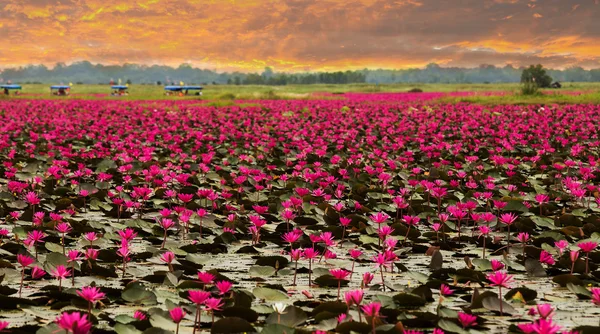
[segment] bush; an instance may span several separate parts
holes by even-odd
[[[226,93],[224,94],[219,95],[218,99],[221,100],[235,100],[237,96],[232,93]]]
[[[408,91],[410,93],[422,93],[423,91],[422,89],[418,88],[413,88]]]
[[[280,99],[280,98],[274,90],[269,90],[265,92],[260,94],[260,99],[265,100],[275,100]]]
[[[538,95],[539,93],[539,89],[538,85],[534,82],[530,81],[531,82],[524,82],[521,88],[521,94],[524,95]]]

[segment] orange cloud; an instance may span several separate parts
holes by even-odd
[[[334,0],[137,0],[126,2],[118,0],[5,0],[0,6],[0,32],[4,38],[0,52],[0,67],[37,63],[50,64],[83,60],[110,64],[127,62],[175,65],[185,62],[200,67],[224,70],[257,71],[266,66],[289,71],[420,67],[432,62],[455,66],[475,66],[482,63],[527,65],[533,62],[541,62],[552,67],[579,65],[587,67],[600,66],[600,25],[596,19],[600,15],[597,2],[577,1],[545,3],[522,0]]]

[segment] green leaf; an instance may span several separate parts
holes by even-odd
[[[279,334],[284,333],[289,334],[293,334],[295,333],[295,329],[283,325],[277,324],[266,324],[268,325],[264,326],[262,332],[261,330],[261,334]]]
[[[458,312],[449,308],[443,306],[438,308],[437,313],[439,317],[450,318],[457,318],[458,316]]]
[[[141,334],[142,332],[136,329],[133,325],[129,325],[120,323],[116,323],[114,327],[115,332],[118,334]]]
[[[405,273],[412,278],[423,284],[426,284],[428,281],[428,276],[418,272],[413,271],[409,271]]]
[[[465,330],[461,327],[455,323],[449,320],[445,319],[440,319],[442,320],[439,320],[437,325],[442,329],[448,332],[451,332],[461,334],[469,334],[469,332]]]
[[[291,327],[296,327],[304,323],[308,318],[307,314],[301,309],[295,306],[288,306],[285,310],[285,312],[279,316],[280,320],[279,324],[285,325]],[[266,324],[278,323],[278,314],[274,311],[266,320]]]
[[[64,332],[65,331],[60,328],[59,328],[57,324],[53,322],[53,323],[50,324],[44,327],[39,328],[36,332],[36,334],[55,334],[61,332],[61,331]]]
[[[545,217],[535,216],[531,216],[530,219],[539,227],[545,227],[551,229],[556,229],[556,225],[555,225],[553,220],[549,218]]]
[[[45,245],[45,247],[48,251],[53,252],[61,253],[62,254],[63,249],[61,245],[50,242],[46,242]]]
[[[112,160],[108,159],[105,159],[98,164],[96,168],[96,173],[101,172],[105,172],[110,169],[113,168],[117,168],[117,167],[116,163]]]
[[[253,202],[261,202],[268,201],[268,196],[267,196],[263,193],[259,192],[255,192],[247,195],[248,200],[252,201]]]
[[[150,318],[150,324],[154,327],[155,327],[167,330],[175,331],[177,327],[177,325],[170,319],[164,317],[160,314],[156,313],[158,314],[153,314]]]
[[[166,277],[170,283],[174,286],[177,286],[178,280],[178,279],[173,273],[169,272],[166,275]]]
[[[486,259],[481,259],[477,258],[472,260],[472,263],[476,266],[477,270],[481,271],[485,271],[493,269],[492,268],[491,263],[490,261]]]
[[[512,315],[517,313],[517,311],[509,304],[505,302],[500,300],[498,297],[494,296],[488,296],[490,297],[485,297],[482,301],[482,303],[485,309],[498,312],[500,311],[500,303],[502,303],[502,310],[504,314],[508,314]]]
[[[503,209],[503,211],[510,211],[527,212],[529,211],[527,207],[520,201],[516,200],[509,200],[507,204]]]
[[[132,316],[121,314],[122,315],[117,315],[114,320],[119,323],[123,324],[127,324],[138,320],[132,317]]]
[[[270,266],[253,266],[249,269],[249,273],[251,277],[268,277],[274,275],[277,271],[276,269]]]
[[[585,299],[591,298],[592,294],[589,290],[582,286],[571,283],[567,283],[567,287],[569,291],[576,294],[578,297],[583,296],[587,298]]]
[[[288,295],[282,292],[282,291],[266,288],[258,287],[253,290],[253,292],[254,296],[259,299],[262,299],[266,301],[284,301],[289,299]]]
[[[44,269],[45,268],[47,272],[49,269],[53,269],[57,267],[59,265],[63,265],[67,267],[71,267],[68,264],[68,258],[64,255],[62,253],[54,252],[53,253],[49,253],[46,257],[46,261],[44,265]]]
[[[130,303],[147,305],[152,304],[156,304],[157,300],[156,295],[152,291],[148,290],[140,283],[134,282],[136,283],[130,283],[121,294],[122,299]]]

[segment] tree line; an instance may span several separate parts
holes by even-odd
[[[51,68],[41,65],[31,65],[0,70],[0,81],[18,83],[63,83],[106,84],[110,82],[128,82],[136,84],[178,84],[182,82],[189,84],[272,85],[305,84],[394,83],[503,83],[520,82],[524,67],[483,65],[473,68],[443,67],[436,64],[431,64],[421,68],[395,70],[383,69],[367,69],[352,71],[292,73],[275,72],[270,67],[259,73],[225,72],[218,72],[214,70],[195,68],[188,64],[183,64],[177,67],[154,65],[150,66],[134,64],[112,65],[92,64],[86,60],[68,65],[60,63]],[[571,67],[563,70],[548,69],[547,72],[555,81],[570,82],[574,81],[581,82],[600,81],[600,69],[587,70],[580,67]]]

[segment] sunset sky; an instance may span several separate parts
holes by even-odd
[[[600,0],[267,0],[1,0],[0,5],[0,67],[31,64],[44,64],[50,66],[58,62],[70,63],[81,60],[107,64],[135,63],[177,65],[187,62],[197,67],[229,71],[256,71],[270,65],[278,71],[288,71],[423,67],[432,62],[447,66],[473,67],[483,63],[502,66],[508,63],[517,66],[538,63],[554,68],[577,66],[600,68]]]

